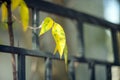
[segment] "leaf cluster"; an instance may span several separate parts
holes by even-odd
[[[68,54],[67,46],[66,42],[66,38],[65,33],[63,29],[60,24],[56,23],[54,20],[49,17],[46,17],[40,26],[41,29],[39,35],[43,35],[45,33],[49,30],[52,29],[52,35],[55,41],[56,45],[54,52],[55,55],[57,51],[58,52],[60,56],[61,59],[64,54],[64,56],[66,67],[67,69]],[[29,10],[24,0],[11,0],[11,10],[12,12],[17,8],[19,7],[20,16],[21,20],[21,23],[23,27],[23,31],[26,31],[28,29],[29,21]],[[8,15],[7,4],[8,6],[7,2],[3,2],[1,6],[2,14],[2,22],[3,22],[7,21]]]

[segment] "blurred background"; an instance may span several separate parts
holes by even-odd
[[[120,24],[120,0],[44,0],[46,1],[76,10],[82,12],[104,19],[113,23]],[[114,61],[112,45],[111,35],[110,31],[103,28],[96,27],[96,25],[92,25],[87,23],[84,23],[84,27],[85,49],[85,57],[87,58],[91,58],[99,60],[112,62]],[[68,48],[70,56],[71,55],[79,57],[82,55],[81,52],[81,44],[79,41],[77,27],[76,29],[77,22],[73,20],[69,19],[59,16],[53,14],[49,14],[43,11],[39,12],[40,16],[40,24],[45,17],[49,16],[55,20],[57,22],[62,25],[66,33]],[[45,65],[44,60],[43,58],[39,58],[31,57],[27,56],[26,61],[26,79],[29,80],[45,80],[44,77]],[[14,23],[13,24],[14,32],[15,46],[18,47],[29,49],[34,49],[32,46],[32,30],[28,28],[27,32],[23,32],[22,27],[18,22],[13,19]],[[0,53],[0,80],[13,80],[12,73],[11,56],[10,54],[6,54]],[[53,60],[53,65],[52,67],[53,73],[51,73],[53,76],[53,80],[69,80],[69,78],[66,71],[65,70],[64,62],[62,61]],[[49,31],[44,35],[39,37],[39,41],[40,45],[39,50],[41,50],[47,52],[53,52],[55,47],[55,43],[52,36],[50,31]],[[79,80],[89,80],[90,78],[90,72],[88,68],[88,64],[82,63],[75,63],[76,79]],[[8,30],[5,26],[5,23],[4,23],[0,21],[0,44],[7,45],[9,45],[9,41]],[[105,66],[102,66],[98,65],[97,67],[96,65],[96,80],[106,80],[106,75]],[[112,80],[120,80],[120,68],[116,66],[112,68]],[[19,11],[18,9],[13,12],[13,13],[19,20]],[[33,26],[32,25],[32,21],[31,20],[29,25]],[[1,18],[1,9],[0,11],[0,20]]]

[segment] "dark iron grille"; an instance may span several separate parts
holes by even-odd
[[[101,65],[105,65],[106,67],[107,80],[111,80],[111,67],[114,66],[120,66],[118,53],[117,32],[119,32],[120,28],[120,24],[114,24],[107,21],[103,19],[98,18],[84,13],[80,12],[67,8],[51,3],[45,1],[39,0],[25,0],[27,4],[30,8],[34,10],[35,9],[39,11],[44,11],[50,13],[56,14],[67,18],[76,20],[78,24],[77,27],[79,31],[80,42],[82,43],[82,48],[83,48],[81,52],[82,52],[82,57],[79,57],[69,56],[68,61],[69,59],[69,75],[71,79],[71,80],[75,80],[75,72],[73,63],[76,62],[80,62],[87,63],[89,64],[89,68],[91,71],[91,76],[90,80],[96,80],[95,77],[95,65],[97,64]],[[85,22],[96,25],[98,25],[103,28],[108,29],[110,29],[112,34],[112,41],[113,45],[114,59],[115,59],[113,63],[111,62],[95,60],[96,59],[86,59],[84,56],[84,41],[83,26],[82,26]],[[25,77],[25,56],[32,56],[44,58],[46,59],[45,78],[47,80],[52,80],[51,73],[51,69],[52,61],[50,60],[54,59],[61,60],[65,60],[63,59],[59,59],[59,57],[48,53],[43,52],[39,50],[31,50],[15,47],[13,47],[5,45],[0,45],[0,52],[9,53],[17,54],[18,56],[18,80],[26,80]]]

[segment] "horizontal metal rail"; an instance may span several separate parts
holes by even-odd
[[[95,17],[91,15],[86,14],[82,12],[78,11],[68,8],[55,4],[48,2],[40,0],[34,0],[36,1],[32,0],[25,0],[27,4],[30,8],[35,8],[40,11],[45,11],[46,12],[55,14],[65,17],[72,19],[74,19],[78,21],[79,21],[79,20],[83,22],[87,22],[92,24],[99,25],[101,27],[111,29],[116,29],[120,30],[120,24],[116,24],[112,23],[100,18]]]
[[[60,59],[59,56],[56,56],[51,53],[39,51],[34,50],[30,50],[22,48],[8,46],[2,45],[0,45],[0,52],[8,53],[12,53],[20,55],[31,56],[39,57],[46,58],[48,57],[52,59],[63,60],[64,60],[64,58]],[[120,64],[118,63],[114,63],[106,61],[102,61],[94,59],[90,59],[77,57],[73,56],[69,56],[68,59],[70,62],[72,60],[76,62],[91,63],[91,62],[95,64],[105,65],[116,66],[120,66]]]

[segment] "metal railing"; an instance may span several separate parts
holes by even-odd
[[[95,68],[96,64],[103,65],[107,66],[106,67],[106,75],[107,75],[106,79],[108,80],[112,80],[111,67],[114,66],[120,66],[119,60],[120,60],[119,56],[118,55],[118,48],[117,33],[118,33],[120,29],[120,25],[118,24],[114,24],[107,21],[90,15],[80,12],[67,8],[51,3],[45,1],[39,0],[25,0],[27,4],[30,8],[34,10],[34,9],[38,11],[44,11],[50,13],[59,15],[67,18],[76,20],[78,25],[76,26],[78,29],[80,40],[82,47],[82,57],[78,57],[70,56],[68,57],[69,63],[69,73],[71,80],[76,80],[75,77],[75,73],[74,62],[78,62],[87,63],[89,66],[90,71],[91,69],[91,76],[90,80],[96,80],[95,77]],[[113,49],[114,57],[114,62],[101,61],[93,59],[86,59],[84,55],[85,51],[84,44],[83,24],[85,22],[96,25],[98,25],[106,29],[110,29],[111,30],[112,38]],[[45,66],[46,64],[45,71],[45,80],[52,80],[51,70],[52,66],[52,64],[51,60],[54,59],[61,60],[65,60],[63,59],[59,59],[59,57],[48,53],[43,52],[39,50],[29,50],[21,48],[8,46],[4,45],[0,45],[0,52],[9,53],[17,54],[18,56],[18,80],[26,80],[25,67],[26,66],[25,61],[25,56],[32,56],[44,58],[46,59]]]

